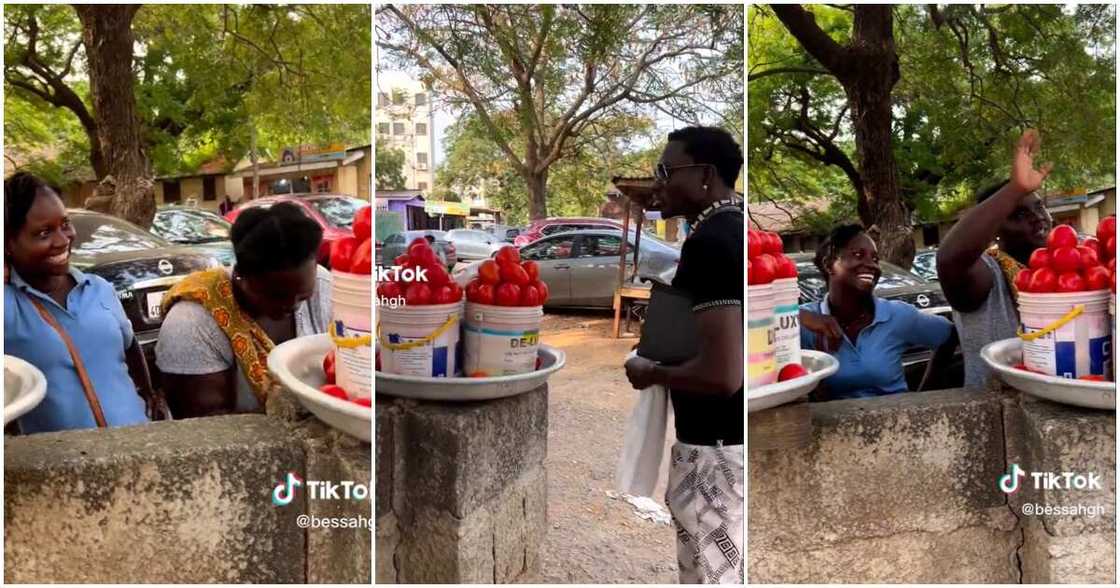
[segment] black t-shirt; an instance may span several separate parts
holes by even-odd
[[[743,213],[734,211],[723,211],[705,219],[685,241],[677,271],[672,286],[691,294],[694,313],[721,306],[743,306],[744,260]],[[678,440],[687,443],[706,445],[714,445],[717,440],[727,444],[742,444],[744,428],[744,391],[742,387],[732,396],[690,393],[685,390],[671,390]]]

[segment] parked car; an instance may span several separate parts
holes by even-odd
[[[469,229],[454,229],[446,233],[446,239],[454,245],[456,261],[471,261],[489,258],[501,248],[505,243],[489,232]]]
[[[609,229],[622,230],[622,222],[613,219],[589,217],[554,217],[532,221],[529,226],[515,237],[513,243],[518,246],[523,246],[533,242],[545,236],[563,232],[594,229]]]
[[[77,235],[72,246],[71,264],[80,271],[100,276],[112,284],[146,356],[155,377],[154,348],[162,321],[160,304],[167,290],[190,273],[221,266],[215,257],[196,247],[175,245],[127,221],[108,215],[74,208],[69,214]]]
[[[433,248],[440,259],[449,270],[454,267],[457,257],[457,251],[455,246],[448,238],[446,232],[437,230],[413,230],[395,233],[386,238],[382,245],[381,256],[383,264],[390,265],[396,257],[406,252],[409,244],[418,237],[431,237]]]
[[[888,262],[880,262],[881,276],[874,292],[876,296],[890,300],[900,300],[914,306],[923,312],[938,315],[952,321],[952,310],[939,285]],[[804,304],[821,300],[826,294],[826,281],[813,263],[813,254],[788,254],[788,257],[796,264],[798,271],[799,303]],[[903,367],[911,390],[917,389],[933,351],[916,347],[903,355]],[[958,351],[946,374],[938,374],[938,388],[958,387],[963,385],[963,355]]]
[[[547,306],[555,307],[611,308],[618,283],[619,260],[622,235],[620,230],[596,229],[552,234],[519,249],[522,260],[534,260],[540,267],[540,279],[548,285],[550,296]],[[653,281],[670,284],[675,274],[681,250],[653,236],[643,234],[640,243],[638,277],[638,283]],[[464,285],[477,276],[479,261],[456,271],[453,275],[457,282]],[[626,278],[633,272],[633,260],[631,252],[627,258]],[[629,231],[628,252],[634,245],[634,231]]]
[[[172,205],[160,207],[157,211],[150,229],[152,233],[174,244],[193,246],[216,257],[225,266],[232,266],[236,260],[232,245],[229,239],[231,224],[216,213],[196,208]]]
[[[281,202],[289,202],[300,206],[307,216],[319,224],[323,229],[323,241],[317,257],[320,264],[329,267],[330,247],[333,242],[353,235],[352,224],[358,210],[371,204],[367,201],[347,195],[339,194],[313,193],[315,194],[290,194],[264,197],[250,200],[239,205],[224,218],[233,224],[241,211],[251,207],[260,207],[267,208]]]
[[[936,256],[937,250],[935,248],[918,252],[915,256],[911,272],[929,281],[938,282],[938,277],[936,263]]]

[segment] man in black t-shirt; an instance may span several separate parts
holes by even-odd
[[[744,273],[743,204],[733,188],[743,163],[741,148],[726,130],[708,127],[690,127],[672,132],[656,170],[657,185],[651,207],[661,212],[662,218],[685,216],[691,226],[672,286],[690,295],[699,346],[693,358],[677,366],[660,365],[637,356],[626,363],[627,377],[637,390],[660,384],[669,388],[674,409],[677,441],[673,447],[667,499],[677,529],[679,572],[681,583],[742,583],[744,579],[743,549],[743,442],[744,420],[743,355],[743,301]]]

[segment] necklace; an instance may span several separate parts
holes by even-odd
[[[742,208],[742,200],[737,198],[727,198],[716,201],[711,204],[698,214],[695,220],[689,223],[690,235],[695,233],[700,226],[717,211],[724,208],[731,207]]]

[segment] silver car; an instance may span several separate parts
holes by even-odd
[[[446,239],[455,245],[456,261],[471,261],[488,259],[505,244],[492,234],[481,230],[463,229],[455,229],[447,232]]]
[[[564,307],[611,308],[618,283],[619,260],[622,230],[590,229],[550,235],[520,248],[521,259],[536,261],[540,269],[540,279],[548,285],[550,296],[547,307]],[[675,274],[681,251],[672,245],[643,232],[640,244],[638,282],[653,281],[670,284]],[[464,286],[477,276],[479,262],[461,268],[453,274],[457,282]],[[627,260],[626,279],[633,273],[632,250],[634,243],[634,232],[630,231]]]

